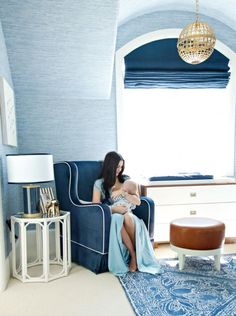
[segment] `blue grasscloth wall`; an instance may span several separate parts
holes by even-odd
[[[102,158],[105,152],[116,147],[114,93],[111,94],[111,87],[117,27],[118,0],[103,0],[102,5],[100,0],[83,0],[47,1],[28,0],[20,1],[12,0],[10,1],[0,1],[0,17],[2,21],[15,90],[19,148],[20,152],[49,152],[53,154],[55,161],[66,159],[93,159],[98,156]]]
[[[44,0],[13,0],[5,1],[1,0],[0,5],[0,17],[5,38],[10,67],[8,68],[7,55],[0,51],[1,74],[7,77],[10,83],[12,78],[16,99],[16,107],[18,138],[19,147],[16,149],[1,145],[1,156],[14,151],[25,152],[49,152],[53,154],[55,161],[66,160],[85,160],[102,159],[107,151],[116,149],[116,104],[114,66],[115,50],[140,35],[160,29],[173,28],[182,28],[194,19],[194,14],[177,11],[169,12],[157,12],[139,17],[124,24],[117,29],[118,0],[79,0],[52,1]],[[236,52],[236,32],[219,21],[205,17],[207,21],[212,25],[216,32],[216,37]],[[18,199],[13,199],[5,192],[7,187],[5,166],[2,162],[4,189],[4,210],[5,218],[19,208]]]

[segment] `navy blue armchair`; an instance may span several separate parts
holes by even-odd
[[[66,162],[55,163],[54,165],[56,192],[59,203],[62,210],[69,211],[71,215],[71,249],[72,261],[81,265],[96,273],[101,273],[108,270],[108,257],[109,235],[111,216],[110,208],[107,204],[86,202],[92,200],[92,195],[94,182],[100,175],[102,165],[102,161],[64,161]],[[149,232],[151,241],[153,242],[154,228],[154,201],[147,197],[141,197],[141,205],[134,210],[135,214],[144,221]]]

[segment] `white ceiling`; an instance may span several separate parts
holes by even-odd
[[[177,10],[195,12],[196,5],[194,0],[120,0],[119,25],[120,25],[137,16],[156,11]],[[236,30],[236,0],[199,0],[199,4],[200,18],[202,13],[216,19]]]

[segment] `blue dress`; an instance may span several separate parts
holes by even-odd
[[[110,232],[109,245],[108,262],[108,266],[109,270],[115,275],[119,276],[129,272],[129,263],[130,257],[129,252],[122,240],[121,234],[121,230],[123,225],[124,215],[117,213],[112,214]],[[137,264],[138,270],[142,272],[148,272],[146,273],[156,274],[160,272],[160,266],[156,258],[152,245],[150,241],[149,235],[145,225],[143,221],[133,214],[132,215],[135,225],[135,241]],[[101,193],[101,197],[104,199],[105,195],[102,184],[103,180],[101,179],[97,179],[94,185],[94,189],[99,191]]]

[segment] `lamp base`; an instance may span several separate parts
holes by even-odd
[[[29,185],[23,186],[23,190],[24,206],[24,217],[31,218],[39,217],[41,216],[40,207],[40,190],[39,192],[40,186],[30,184],[32,185]]]

